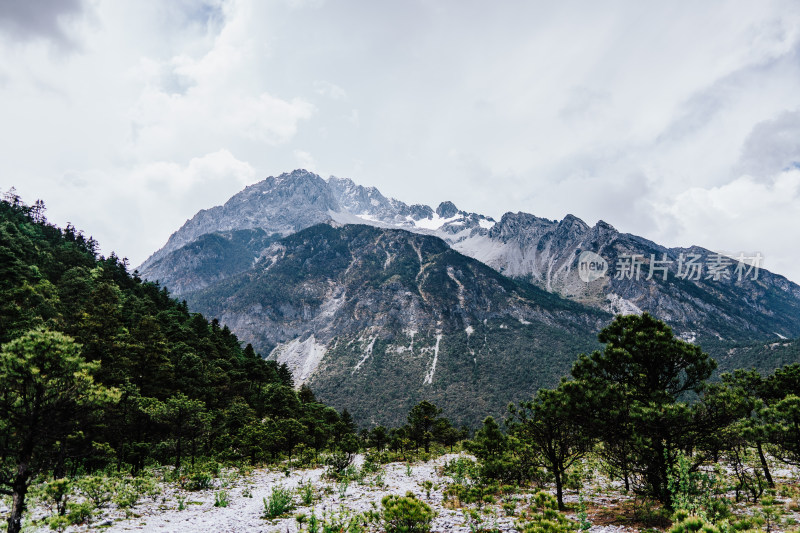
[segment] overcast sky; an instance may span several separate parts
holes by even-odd
[[[164,244],[169,235],[198,210],[220,204],[247,184],[297,168],[349,178],[409,203],[455,202],[459,208],[498,217],[507,211],[524,211],[559,220],[569,212],[592,224],[601,218],[618,228],[672,246],[700,245],[715,250],[763,253],[766,267],[800,283],[800,1],[679,2],[498,2],[414,0],[403,2],[322,0],[244,1],[1,0],[0,5],[0,190],[14,186],[26,202],[45,199],[50,220],[61,225],[71,222],[136,265]]]

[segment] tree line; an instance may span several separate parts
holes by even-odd
[[[725,462],[735,474],[735,496],[757,500],[767,488],[774,487],[767,456],[789,465],[800,465],[800,364],[790,364],[765,377],[754,370],[738,370],[710,382],[717,363],[698,347],[675,337],[670,327],[646,313],[642,315],[619,316],[598,334],[604,349],[578,357],[570,374],[554,390],[541,389],[532,400],[510,405],[505,430],[492,417],[486,419],[469,446],[481,460],[484,476],[504,481],[523,483],[539,476],[543,467],[553,477],[559,509],[564,509],[564,484],[571,467],[592,453],[600,457],[609,476],[623,481],[626,489],[661,502],[669,509],[677,503],[673,482],[681,464],[691,475],[710,463]]]
[[[232,461],[265,462],[296,454],[299,448],[316,455],[352,429],[337,411],[318,402],[306,387],[296,391],[289,368],[261,358],[250,345],[243,346],[228,328],[188,310],[186,303],[172,299],[166,289],[128,272],[128,262],[112,253],[107,258],[99,254],[97,242],[70,225],[60,229],[47,221],[43,202],[26,206],[12,190],[0,202],[0,457],[0,493],[13,497],[8,532],[18,532],[28,487],[38,476],[65,477],[109,467],[135,474],[150,463],[173,464],[177,470],[194,464],[196,458],[212,456]]]

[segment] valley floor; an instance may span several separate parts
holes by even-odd
[[[475,505],[456,508],[445,497],[445,489],[452,479],[443,473],[443,466],[449,461],[465,455],[448,454],[426,462],[388,464],[347,484],[325,478],[325,468],[283,470],[279,469],[256,469],[244,475],[224,470],[206,490],[190,491],[181,489],[174,483],[159,483],[156,496],[145,497],[126,513],[112,504],[105,508],[86,525],[66,527],[65,532],[102,531],[116,533],[131,531],[185,533],[209,532],[222,533],[264,532],[296,533],[301,530],[296,517],[300,514],[335,521],[354,516],[358,513],[381,510],[381,498],[390,494],[404,495],[408,492],[430,505],[436,513],[432,526],[434,532],[468,533],[474,531],[516,532],[514,516],[508,516],[501,504],[512,500],[521,509],[535,491],[518,493],[481,507],[481,522],[470,516],[469,509],[475,509]],[[635,503],[632,498],[623,494],[617,484],[597,484],[584,488],[591,533],[618,533],[646,530],[655,531],[643,524],[623,519]],[[270,520],[264,518],[264,499],[269,498],[275,486],[292,490],[295,507],[282,517]],[[53,513],[52,508],[32,502],[33,511],[25,531],[45,532],[51,530],[41,518]],[[772,531],[790,531],[800,520],[800,507],[790,505],[783,518],[784,525],[773,525]],[[302,485],[313,487],[313,504],[303,506],[299,493]],[[797,482],[796,473],[786,470],[776,472],[784,481]],[[572,491],[564,496],[569,507],[576,508],[578,499]],[[214,505],[221,493],[228,499],[227,507]],[[574,510],[566,513],[573,521],[578,519]],[[363,457],[357,457],[355,467],[363,465]],[[0,504],[0,515],[8,511]]]

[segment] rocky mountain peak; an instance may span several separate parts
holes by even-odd
[[[572,231],[585,232],[589,230],[590,228],[583,220],[571,214],[568,214],[560,221],[559,226],[564,227],[569,227]]]
[[[458,208],[450,201],[447,201],[440,203],[435,212],[442,218],[448,219],[453,217],[459,213]]]
[[[529,232],[538,233],[553,227],[555,223],[545,218],[541,218],[531,214],[522,212],[513,213],[508,211],[501,218],[500,222],[494,225],[489,232],[489,237],[493,239],[499,239],[504,242],[508,240]]]

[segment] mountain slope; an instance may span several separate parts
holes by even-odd
[[[703,248],[666,248],[638,236],[621,233],[602,220],[592,227],[571,215],[557,222],[524,213],[506,213],[499,222],[485,216],[458,210],[451,202],[443,202],[436,210],[424,205],[411,205],[383,196],[376,188],[359,186],[349,180],[331,177],[327,181],[310,172],[298,170],[251,185],[221,206],[200,212],[170,237],[168,243],[140,267],[142,277],[160,281],[181,296],[249,268],[257,257],[265,253],[267,245],[246,247],[246,253],[233,242],[232,230],[261,230],[266,234],[287,235],[320,222],[367,224],[384,228],[397,228],[442,238],[454,249],[516,279],[525,280],[545,290],[611,313],[649,312],[670,324],[685,340],[719,339],[736,342],[800,337],[800,286],[761,268],[756,279],[736,280],[735,263],[728,266],[729,279],[708,279],[707,270],[696,281],[678,277],[681,256],[697,255],[706,267],[715,255]],[[588,283],[580,277],[578,262],[582,252],[597,252],[608,264],[608,274]],[[641,257],[642,269],[639,278],[619,276],[618,262],[632,256]],[[657,274],[647,280],[652,259],[668,261],[666,281]],[[224,269],[213,266],[224,261]],[[227,246],[220,238],[231,241]]]
[[[625,313],[647,311],[670,324],[685,338],[761,339],[800,336],[800,287],[783,277],[762,269],[745,276],[746,266],[740,281],[736,272],[737,262],[731,260],[725,276],[714,279],[709,270],[716,260],[718,254],[699,247],[683,248],[667,248],[635,235],[621,233],[602,221],[592,228],[571,215],[558,223],[522,213],[508,213],[485,235],[477,235],[455,244],[454,248],[476,258],[510,276],[524,279],[570,298],[617,313]],[[578,268],[578,257],[585,251],[595,252],[608,262],[608,275],[589,283],[582,280]],[[693,255],[702,269],[698,279],[684,279],[679,276],[682,255],[684,263]],[[637,255],[641,261],[640,275],[631,279],[620,275],[619,263]],[[654,276],[648,280],[652,263]],[[667,267],[666,280],[661,269]]]
[[[567,372],[576,354],[596,347],[595,332],[612,317],[608,314],[558,297],[524,282],[513,281],[477,261],[459,254],[437,237],[362,225],[337,227],[321,224],[298,232],[270,246],[253,268],[186,296],[191,307],[215,315],[257,349],[290,366],[297,380],[310,383],[320,398],[339,408],[347,407],[360,419],[389,424],[399,423],[410,406],[424,398],[437,402],[453,419],[473,425],[488,413],[501,415],[509,401],[531,396],[539,387],[553,385]]]

